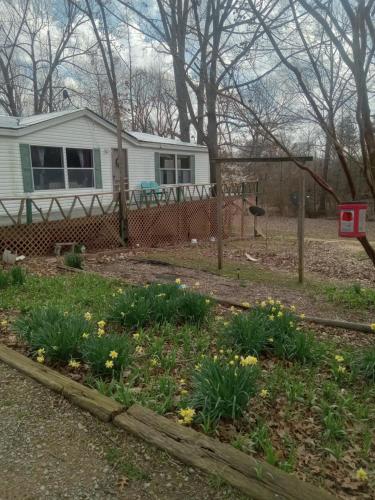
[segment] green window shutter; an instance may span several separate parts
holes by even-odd
[[[156,181],[159,185],[161,184],[160,165],[160,153],[156,152],[155,152],[154,156],[155,172],[155,183]]]
[[[100,149],[94,149],[93,152],[94,167],[95,173],[95,186],[98,190],[103,188],[102,178],[101,161],[101,154]]]
[[[22,171],[24,193],[34,192],[31,159],[30,146],[27,144],[19,144],[20,152],[21,167]]]
[[[190,161],[191,175],[191,183],[194,184],[195,184],[195,157],[194,155],[190,157]]]

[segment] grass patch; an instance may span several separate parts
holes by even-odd
[[[346,287],[340,286],[327,286],[322,288],[329,301],[339,305],[359,310],[375,310],[375,290],[371,288],[363,287],[357,284],[354,284]]]

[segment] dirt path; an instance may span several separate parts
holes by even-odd
[[[243,499],[240,493],[174,461],[170,457],[156,449],[74,407],[64,399],[4,364],[0,364],[0,500],[59,499],[63,498],[76,499],[175,499],[188,498],[211,499]]]
[[[264,300],[268,297],[281,300],[285,305],[295,305],[299,311],[307,314],[332,318],[364,320],[363,314],[352,311],[340,311],[321,297],[307,293],[304,289],[292,289],[271,284],[255,283],[220,276],[209,272],[167,264],[160,263],[156,261],[144,261],[129,257],[126,253],[100,256],[87,255],[85,270],[98,272],[104,276],[119,278],[127,282],[137,284],[144,284],[148,282],[174,282],[176,278],[180,278],[186,285],[207,294],[211,292],[216,295],[225,298],[253,303],[257,300]]]

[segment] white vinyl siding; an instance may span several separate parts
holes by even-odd
[[[19,143],[41,146],[51,146],[67,148],[85,148],[89,149],[100,148],[101,156],[101,168],[103,185],[103,189],[87,188],[69,189],[67,185],[64,189],[35,191],[30,195],[35,198],[94,193],[109,192],[113,190],[112,168],[112,150],[117,148],[116,134],[87,116],[79,116],[63,123],[51,123],[46,128],[20,136],[8,137],[0,137],[0,198],[25,197],[23,186],[19,147]],[[195,155],[195,180],[196,184],[209,183],[209,164],[207,152],[197,151],[193,148],[183,146],[179,147],[148,143],[136,145],[124,140],[123,145],[128,151],[129,177],[129,188],[133,189],[139,186],[142,181],[155,180],[154,152],[170,154]]]

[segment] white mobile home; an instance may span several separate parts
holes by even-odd
[[[115,126],[88,109],[78,109],[20,118],[0,115],[0,199],[19,198],[41,198],[108,193],[119,190],[119,171],[116,160],[117,143]],[[209,163],[208,153],[206,147],[142,133],[123,131],[123,147],[127,152],[128,161],[127,184],[128,189],[140,188],[142,182],[153,181],[159,185],[206,184],[210,182]]]

